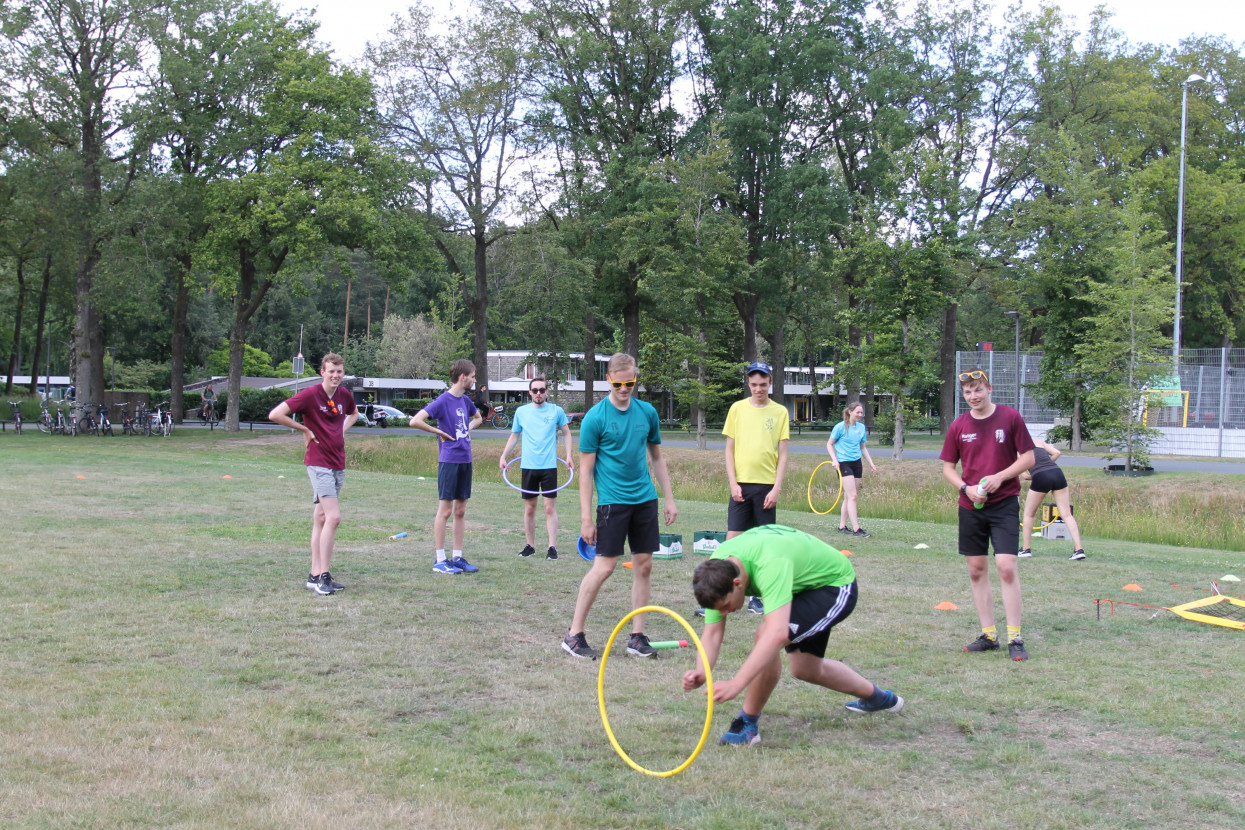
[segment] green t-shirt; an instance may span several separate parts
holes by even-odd
[[[580,432],[580,453],[595,453],[594,479],[598,495],[598,504],[642,504],[658,497],[647,464],[647,444],[661,444],[658,413],[651,404],[632,398],[627,411],[618,410],[607,396],[592,408],[583,419]]]
[[[749,576],[748,594],[761,597],[767,614],[791,602],[795,594],[826,586],[839,587],[855,581],[854,568],[847,557],[821,540],[805,532],[781,525],[765,525],[750,530],[722,543],[709,558],[716,559],[737,558]],[[718,622],[723,618],[717,610],[706,608],[705,624]]]

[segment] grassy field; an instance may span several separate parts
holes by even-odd
[[[717,707],[709,744],[686,773],[656,780],[626,768],[605,739],[596,705],[596,665],[571,660],[558,649],[585,566],[572,552],[578,512],[571,488],[562,501],[562,561],[521,560],[520,502],[482,458],[468,515],[467,557],[483,570],[470,578],[433,575],[429,529],[436,498],[428,438],[354,439],[347,483],[334,574],[349,590],[327,598],[303,590],[310,505],[299,442],[290,435],[230,436],[183,430],[170,439],[56,439],[38,435],[0,435],[0,489],[11,529],[0,563],[7,580],[0,604],[0,827],[824,828],[1240,827],[1245,824],[1245,710],[1240,701],[1245,632],[1192,623],[1167,613],[1125,605],[1098,617],[1094,597],[1166,607],[1203,596],[1211,578],[1245,573],[1241,552],[1106,539],[1088,489],[1077,502],[1092,558],[1068,563],[1069,543],[1035,540],[1035,558],[1022,562],[1029,663],[960,651],[977,633],[965,567],[954,551],[954,527],[934,520],[952,499],[931,461],[876,479],[862,504],[873,539],[851,541],[863,597],[857,611],[831,638],[831,652],[908,700],[902,715],[859,717],[843,709],[844,697],[784,677],[764,717],[759,751],[716,746],[739,701]],[[616,642],[605,680],[610,717],[621,742],[638,762],[656,770],[675,766],[693,750],[705,712],[705,696],[676,691],[690,655],[666,652],[653,664],[628,661]],[[682,533],[724,527],[720,465],[704,454],[672,449]],[[690,574],[700,557],[655,564],[653,601],[691,617]],[[597,648],[629,607],[628,581],[620,570],[589,617],[589,640]],[[731,622],[718,674],[728,678],[746,655],[757,617]],[[781,519],[834,541],[837,518],[788,509]],[[908,482],[917,517],[891,518],[870,510]],[[1239,492],[1238,478],[1193,478],[1178,490]],[[1163,493],[1145,488],[1118,502],[1161,515]],[[1240,498],[1230,510],[1208,509],[1199,524],[1231,527],[1240,512]],[[648,626],[653,639],[674,639],[676,624],[654,616]],[[793,473],[791,502],[801,502],[808,472]],[[934,611],[946,599],[962,610]]]

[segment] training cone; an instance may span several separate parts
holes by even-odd
[[[75,477],[79,480],[84,480],[86,476],[82,475],[78,475]]]
[[[929,549],[929,545],[923,543],[919,543],[913,547],[914,549],[919,550]]]
[[[935,610],[959,610],[958,606],[953,603],[949,601],[943,601],[934,606]]]
[[[623,567],[627,569],[632,569],[633,567],[633,563],[629,562],[623,562]]]
[[[851,551],[847,549],[841,549],[841,553],[845,556],[850,557],[853,555],[852,551]]]
[[[232,479],[232,476],[227,474],[222,476],[223,479]]]
[[[1141,591],[1144,589],[1136,583],[1130,583],[1123,586],[1122,590],[1129,591]]]
[[[1231,574],[1227,574],[1221,577],[1219,581],[1228,582],[1240,582],[1240,579],[1236,576]]]

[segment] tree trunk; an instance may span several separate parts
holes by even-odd
[[[901,460],[904,446],[905,435],[904,426],[904,411],[902,406],[895,407],[894,426],[894,436],[892,456],[893,460]]]
[[[240,431],[240,392],[243,360],[247,326],[272,284],[272,273],[262,279],[258,278],[254,254],[244,246],[240,253],[240,276],[237,296],[234,301],[235,315],[230,335],[230,350],[229,375],[227,383],[228,401],[225,423],[225,430],[233,432]],[[283,251],[277,258],[273,273],[280,267],[286,252]]]
[[[16,259],[16,277],[18,287],[14,319],[13,338],[13,346],[10,357],[9,368],[5,384],[5,396],[11,395],[14,377],[20,370],[20,353],[22,330],[22,322],[25,292],[24,266],[25,258],[19,255]],[[37,374],[37,371],[32,371],[32,375]]]
[[[740,317],[743,328],[743,362],[747,365],[757,360],[756,344],[757,334],[757,311],[759,299],[755,294],[735,293],[732,298]]]
[[[1080,451],[1082,447],[1082,437],[1081,426],[1083,399],[1079,394],[1074,398],[1073,405],[1073,410],[1071,428],[1071,436],[1070,447],[1072,451]]]
[[[704,396],[703,391],[698,394],[697,402],[693,409],[696,426],[696,445],[699,450],[707,449],[706,432],[706,413],[704,405]],[[699,389],[703,390],[706,382],[706,370],[703,359],[697,363],[697,372],[696,376]],[[697,333],[701,356],[705,353],[706,345],[706,336],[702,326]]]
[[[38,373],[40,360],[44,357],[41,351],[44,340],[48,299],[51,275],[51,267],[52,257],[50,253],[46,255],[39,301],[37,321],[37,330],[32,365],[32,374],[30,388],[31,394],[36,394],[38,387]],[[45,395],[50,395],[50,367],[47,367],[47,378],[45,388]],[[50,350],[48,357],[50,361]]]
[[[584,413],[592,408],[595,403],[595,317],[593,311],[588,311],[585,315],[584,323],[585,327],[584,356],[583,360],[584,388]]]
[[[940,392],[940,433],[945,436],[954,418],[959,385],[956,381],[956,345],[958,314],[958,305],[953,302],[945,309],[939,350],[941,387]]]
[[[640,304],[638,268],[634,262],[628,264],[625,287],[626,295],[626,301],[623,307],[623,352],[632,355],[638,362],[639,356]]]
[[[171,347],[170,413],[174,423],[181,424],[184,419],[184,400],[186,327],[190,294],[188,276],[191,272],[191,257],[189,253],[183,253],[178,260],[177,291],[173,313]]]
[[[785,386],[785,330],[780,326],[772,336],[765,337],[771,348],[772,385],[771,398],[780,404],[784,404]]]
[[[489,303],[487,259],[487,249],[488,243],[483,225],[476,227],[474,235],[474,295],[469,302],[472,313],[473,355],[477,376],[476,385],[477,389],[489,385],[487,312]]]

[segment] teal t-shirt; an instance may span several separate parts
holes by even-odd
[[[651,404],[632,398],[627,410],[619,411],[606,396],[586,414],[581,425],[579,452],[595,454],[594,478],[599,504],[641,504],[658,497],[647,466],[647,444],[661,444],[658,413]]]
[[[710,555],[711,559],[737,558],[749,576],[748,594],[761,597],[767,614],[791,602],[795,594],[826,586],[839,587],[855,581],[854,567],[846,556],[811,534],[782,525],[765,525],[750,530],[723,543]],[[718,611],[706,608],[705,624],[718,622],[723,618]]]
[[[564,410],[559,405],[547,402],[539,407],[531,403],[518,407],[515,411],[511,431],[522,436],[521,458],[520,465],[522,469],[539,470],[557,468],[557,434],[560,428],[568,423]]]
[[[845,427],[844,422],[838,422],[833,429],[830,436],[835,442],[834,448],[839,462],[860,460],[862,456],[862,445],[867,441],[867,431],[863,422],[858,422],[850,428]]]

